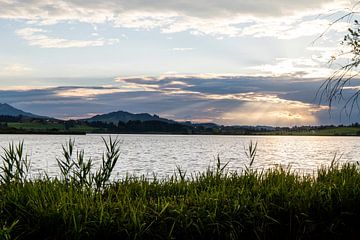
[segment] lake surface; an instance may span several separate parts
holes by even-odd
[[[311,173],[322,165],[329,165],[336,154],[341,162],[354,162],[360,159],[360,137],[352,137],[278,136],[214,136],[180,135],[113,135],[121,140],[121,156],[115,170],[115,176],[120,177],[126,174],[139,176],[143,174],[152,177],[154,172],[158,177],[173,175],[177,165],[189,173],[205,171],[209,165],[214,166],[216,156],[219,155],[223,163],[229,162],[229,170],[241,170],[249,162],[244,150],[251,141],[258,143],[257,155],[253,165],[254,168],[269,168],[279,164],[292,167],[291,169],[305,173]],[[76,149],[85,151],[85,157],[91,157],[96,164],[100,163],[104,147],[102,137],[108,138],[108,135],[91,135],[77,136],[55,135],[0,135],[0,146],[5,147],[12,141],[16,142],[24,140],[25,149],[31,161],[31,177],[46,172],[51,176],[55,176],[59,173],[56,158],[62,157],[61,145],[66,143],[70,138],[75,139]]]

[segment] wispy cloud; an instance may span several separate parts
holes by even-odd
[[[181,51],[179,52],[186,51],[191,51],[195,49],[193,48],[185,48],[175,47],[177,48],[172,48],[172,51]]]
[[[32,68],[27,66],[23,64],[16,63],[12,63],[10,64],[4,64],[4,65],[2,68],[0,65],[0,75],[9,76],[15,76],[19,75],[33,71],[33,69]]]
[[[316,0],[294,1],[278,0],[274,1],[256,0],[251,2],[245,1],[219,1],[215,0],[181,1],[155,0],[150,3],[144,0],[136,1],[114,0],[102,1],[96,0],[86,1],[64,0],[58,1],[52,0],[44,1],[40,0],[30,1],[1,0],[0,5],[0,18],[7,19],[25,20],[28,24],[43,25],[50,25],[62,22],[83,22],[92,24],[101,23],[109,23],[116,27],[120,27],[145,30],[157,28],[166,33],[170,33],[187,31],[194,35],[233,36],[240,36],[249,35],[259,37],[272,37],[287,39],[319,34],[320,28],[329,24],[327,20],[317,20],[305,21],[306,16],[316,16],[320,13],[324,13],[334,9],[342,9],[351,5],[351,0]],[[67,43],[71,45],[99,46],[98,41],[84,43],[80,42]]]
[[[307,58],[276,58],[274,63],[260,65],[258,66],[249,67],[249,69],[257,71],[257,75],[261,76],[280,77],[303,78],[323,78],[331,75],[332,69],[327,66],[323,61],[318,61],[317,59]]]
[[[64,97],[79,97],[88,99],[92,99],[98,95],[104,95],[109,94],[122,92],[126,92],[126,90],[118,88],[105,87],[97,88],[75,87],[77,88],[70,88],[60,89],[55,91],[57,96]]]
[[[32,46],[38,46],[42,48],[74,48],[96,46],[112,45],[119,42],[119,39],[107,39],[99,38],[95,40],[73,40],[61,38],[51,37],[47,35],[48,31],[38,28],[24,28],[16,31],[17,35],[25,40]]]
[[[246,36],[263,37],[273,37],[278,39],[282,39],[286,40],[291,39],[295,39],[300,37],[313,36],[319,36],[326,31],[326,30],[331,24],[333,20],[327,19],[304,20],[303,18],[280,18],[276,19],[264,21],[260,21],[256,23],[249,26],[243,28],[240,35]],[[349,24],[345,22],[341,22],[333,25],[330,30],[343,33],[349,28]]]

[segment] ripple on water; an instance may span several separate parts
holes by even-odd
[[[241,169],[250,162],[244,152],[251,140],[258,143],[257,155],[253,167],[259,169],[264,169],[280,165],[306,173],[313,173],[320,165],[329,165],[335,154],[340,157],[340,162],[356,161],[360,155],[360,142],[358,137],[337,137],[273,136],[207,136],[185,135],[117,135],[121,142],[121,157],[116,167],[114,176],[123,177],[127,173],[131,175],[146,175],[150,176],[154,173],[159,177],[172,175],[178,165],[189,174],[194,172],[205,171],[209,165],[215,166],[218,153],[223,163],[229,162],[228,168],[232,170]],[[85,150],[85,157],[92,159],[97,166],[100,164],[104,146],[102,139],[105,135],[68,136],[60,135],[0,135],[0,143],[1,147],[7,147],[9,142],[24,140],[26,151],[32,163],[31,176],[37,176],[45,171],[51,176],[55,176],[59,173],[56,158],[62,157],[61,146],[70,138],[75,139],[77,148]]]

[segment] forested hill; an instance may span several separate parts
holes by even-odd
[[[130,121],[143,121],[141,122],[148,121],[157,121],[169,123],[176,123],[176,121],[171,120],[163,118],[158,117],[160,116],[155,115],[151,115],[147,113],[143,113],[135,114],[124,111],[115,111],[117,112],[106,113],[108,114],[97,115],[93,117],[87,119],[83,119],[83,121],[92,122],[101,122],[117,124],[120,122],[126,123]]]

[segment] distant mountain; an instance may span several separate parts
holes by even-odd
[[[27,112],[20,110],[6,103],[0,103],[0,116],[10,116],[15,117],[22,116],[32,118],[48,118],[46,117],[37,115]]]
[[[113,123],[117,125],[119,121],[126,123],[129,121],[159,121],[169,123],[176,123],[176,121],[171,120],[163,118],[158,117],[160,116],[155,115],[151,115],[147,113],[143,113],[135,114],[123,111],[116,111],[118,112],[113,112],[105,114],[99,115],[86,119],[82,119],[83,121],[94,122],[98,121],[108,123]]]

